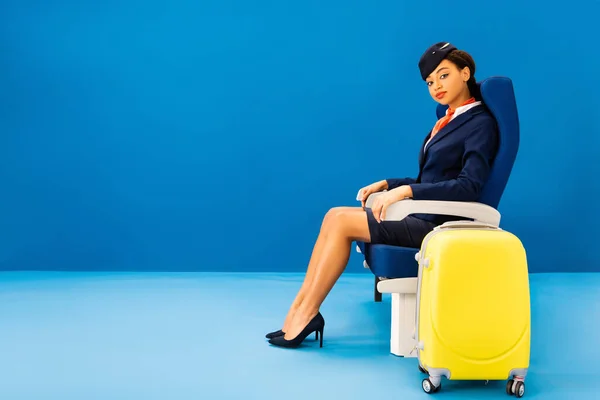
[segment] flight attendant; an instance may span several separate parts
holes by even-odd
[[[319,236],[316,241],[303,284],[291,306],[281,329],[266,335],[272,345],[286,347],[296,347],[311,333],[321,334],[320,340],[321,347],[325,322],[318,309],[347,265],[353,241],[418,248],[426,235],[436,226],[455,218],[447,216],[422,214],[410,215],[399,221],[385,221],[386,209],[392,203],[406,199],[474,202],[478,200],[488,176],[498,145],[498,134],[495,120],[481,101],[475,77],[475,62],[469,54],[446,42],[441,42],[433,45],[425,51],[418,63],[420,73],[433,100],[448,107],[445,116],[438,120],[424,139],[419,156],[419,175],[415,178],[385,179],[362,188],[358,193],[363,207],[336,207],[328,211],[323,220]],[[377,197],[370,208],[365,208],[365,202],[369,195],[383,190],[387,191]]]

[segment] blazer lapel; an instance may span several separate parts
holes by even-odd
[[[425,138],[419,152],[419,164],[421,170],[423,166],[425,161],[425,145],[431,134],[431,131],[430,131]]]
[[[449,134],[453,131],[457,129],[473,117],[477,112],[471,112],[480,107],[476,107],[461,114],[448,123],[445,127],[440,130],[429,143],[427,147],[423,153],[423,160],[425,157],[430,148]]]

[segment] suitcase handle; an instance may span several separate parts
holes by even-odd
[[[472,229],[494,229],[498,230],[502,229],[497,226],[490,224],[480,222],[470,221],[450,221],[435,227],[434,230],[453,229],[459,229],[463,228]]]

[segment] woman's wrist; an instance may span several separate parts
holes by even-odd
[[[411,186],[408,185],[404,185],[399,188],[401,188],[402,198],[412,198],[413,196],[413,194]]]
[[[393,200],[394,202],[399,201],[401,201],[407,198],[411,198],[412,196],[412,190],[409,185],[404,185],[393,189],[389,192],[393,194]]]

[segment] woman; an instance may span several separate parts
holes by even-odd
[[[420,169],[418,178],[389,179],[380,181],[360,189],[359,196],[363,207],[345,207],[333,208],[326,214],[310,260],[304,283],[291,306],[281,330],[267,334],[270,344],[286,347],[297,347],[311,332],[321,333],[321,347],[323,338],[324,320],[319,311],[320,306],[345,268],[349,258],[353,241],[409,247],[420,247],[422,240],[437,225],[456,218],[438,215],[415,214],[398,221],[385,221],[386,209],[390,204],[408,198],[418,200],[477,201],[490,170],[490,166],[497,149],[497,130],[495,120],[480,101],[475,78],[475,63],[468,53],[458,50],[451,43],[442,42],[431,46],[422,56],[418,64],[422,78],[426,83],[430,94],[435,101],[448,107],[446,115],[438,121],[425,139],[419,158]],[[369,195],[384,190],[388,191],[376,197],[370,209],[365,207],[365,202]]]

